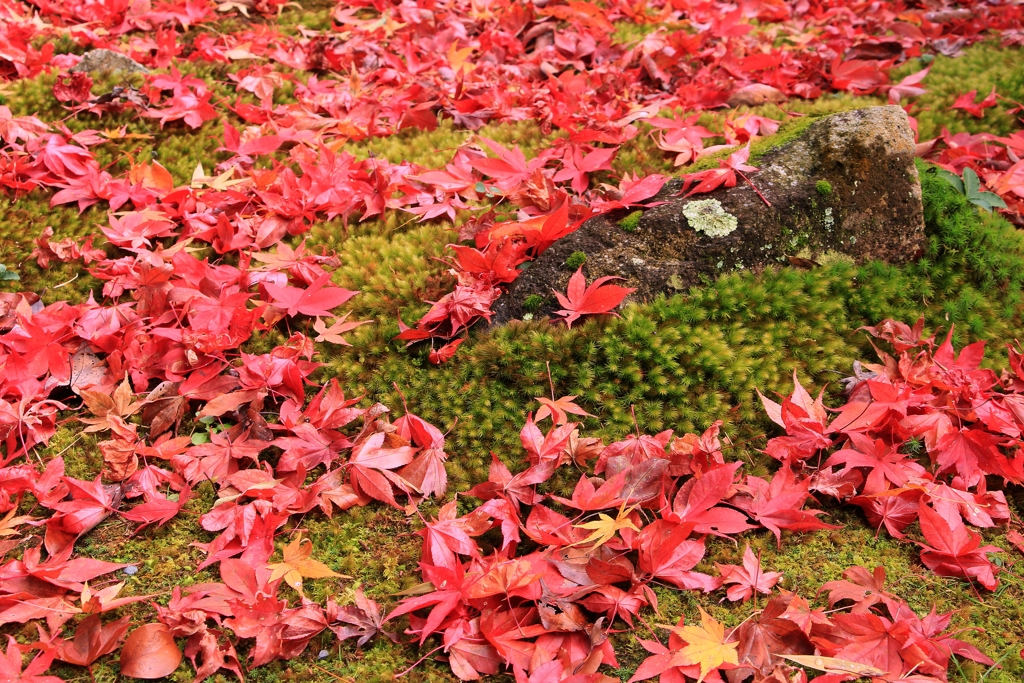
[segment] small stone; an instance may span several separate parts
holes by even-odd
[[[116,72],[135,73],[150,73],[145,66],[126,56],[111,50],[103,49],[96,49],[85,53],[80,61],[68,71],[73,72],[91,72],[112,73]]]
[[[740,88],[731,95],[727,101],[728,106],[732,107],[747,106],[757,106],[770,103],[781,103],[787,100],[786,95],[781,91],[771,86],[762,84],[751,84]]]
[[[326,659],[329,655],[330,654],[328,650],[324,649],[323,649],[319,651],[318,655],[318,659]]]
[[[134,576],[138,571],[138,567],[134,565],[130,565],[124,568],[124,573],[130,576]]]

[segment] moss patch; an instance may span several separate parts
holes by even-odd
[[[575,251],[566,259],[565,264],[566,267],[572,270],[576,270],[586,263],[587,257],[585,253],[581,251]]]
[[[630,213],[620,220],[618,224],[622,229],[628,232],[633,232],[639,227],[639,222],[643,215],[643,210],[638,210]]]

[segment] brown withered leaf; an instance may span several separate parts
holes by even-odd
[[[70,389],[77,394],[81,395],[83,391],[93,386],[102,385],[107,378],[108,364],[92,351],[87,343],[82,343],[71,359],[71,376],[69,382]]]
[[[111,429],[111,419],[116,418],[121,420],[137,412],[141,405],[132,400],[133,396],[132,388],[126,376],[124,380],[115,389],[111,395],[100,392],[84,389],[79,392],[86,406],[94,417],[78,418],[89,426],[82,430],[87,433],[92,433],[104,431]]]
[[[172,429],[176,432],[188,406],[188,399],[179,395],[177,390],[181,383],[165,381],[159,384],[147,397],[142,403],[142,424],[148,426],[150,439]]]
[[[344,640],[350,638],[358,638],[356,646],[361,647],[367,643],[375,634],[381,633],[394,642],[399,642],[396,635],[383,630],[384,619],[377,602],[365,596],[361,588],[357,588],[355,592],[355,604],[351,606],[340,606],[333,600],[329,599],[326,606],[326,610],[329,626],[339,640]]]
[[[538,605],[537,609],[542,624],[545,629],[552,632],[572,632],[584,630],[589,625],[589,621],[575,603],[567,601],[556,601],[554,605],[543,603]]]
[[[119,482],[129,478],[137,471],[139,462],[136,450],[138,445],[137,441],[121,438],[117,438],[100,442],[96,445],[102,454],[104,463],[103,476],[110,481]]]
[[[793,598],[793,593],[773,597],[762,612],[755,618],[747,620],[730,632],[730,637],[738,640],[738,657],[741,667],[748,668],[762,676],[768,676],[777,663],[772,657],[779,655],[802,655],[813,654],[814,648],[808,637],[795,622],[782,618]]]
[[[250,438],[263,441],[271,441],[275,438],[275,434],[269,427],[267,422],[260,413],[254,402],[239,410],[241,421],[238,425],[249,430]]]
[[[604,445],[600,438],[592,437],[580,437],[578,429],[574,429],[570,435],[569,441],[566,446],[564,451],[566,456],[578,466],[583,467],[587,467],[588,461],[592,460],[598,456],[603,449]]]
[[[17,536],[19,533],[17,527],[28,522],[35,521],[35,518],[28,516],[15,516],[17,511],[17,504],[0,520],[0,537],[9,536]]]
[[[815,267],[820,267],[819,263],[813,260],[797,256],[787,256],[787,259],[791,265],[795,267],[809,270]]]
[[[90,666],[99,658],[114,651],[125,635],[130,624],[130,616],[124,616],[120,620],[103,625],[99,615],[94,614],[84,620],[78,625],[73,640],[55,640],[56,658],[67,663],[86,667]]]

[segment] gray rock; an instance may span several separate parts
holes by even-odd
[[[136,73],[149,73],[148,69],[141,64],[122,54],[106,49],[95,49],[83,54],[81,61],[70,69],[71,72],[94,72],[111,73],[115,72]]]
[[[759,271],[770,265],[814,265],[816,259],[841,255],[860,263],[876,259],[899,265],[919,257],[924,247],[924,226],[919,177],[914,163],[915,143],[905,112],[898,106],[881,106],[841,113],[815,121],[792,140],[771,150],[751,164],[761,169],[747,176],[771,204],[769,208],[751,187],[739,179],[737,186],[687,198],[676,196],[682,181],[673,178],[653,200],[666,203],[645,210],[635,231],[627,232],[617,223],[629,212],[621,211],[593,218],[574,233],[554,244],[527,268],[496,303],[494,322],[500,323],[523,317],[522,302],[530,293],[547,297],[538,315],[548,314],[556,308],[552,290],[564,291],[572,271],[563,264],[571,253],[581,251],[588,255],[584,271],[589,281],[601,276],[621,276],[626,281],[617,283],[638,289],[628,300],[650,300],[658,293],[684,290],[706,278],[737,269]],[[695,231],[683,213],[688,204],[692,216],[695,200],[717,199],[723,210],[736,218],[736,229],[721,237]],[[728,230],[731,218],[721,224]]]

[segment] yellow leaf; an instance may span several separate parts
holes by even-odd
[[[7,536],[14,536],[18,534],[17,527],[25,523],[36,520],[29,516],[15,516],[17,508],[12,508],[4,518],[0,519],[0,537]]]
[[[473,51],[472,47],[458,49],[453,41],[447,52],[447,56],[452,70],[457,73],[461,70],[468,75],[476,66],[467,60]]]
[[[680,628],[671,627],[687,645],[680,651],[682,663],[688,665],[700,664],[700,672],[699,683],[713,670],[725,663],[738,664],[737,642],[725,642],[724,626],[709,615],[700,608],[702,626],[684,626]]]
[[[258,59],[259,57],[250,50],[251,42],[247,42],[239,45],[225,52],[225,56],[232,61],[237,61],[247,59]]]
[[[217,191],[223,191],[240,184],[252,182],[252,178],[248,177],[238,178],[232,178],[235,172],[235,168],[230,168],[220,175],[215,177],[201,176],[196,175],[202,171],[201,163],[194,172],[191,181],[191,187],[197,189],[205,186]]]
[[[127,126],[123,126],[119,128],[106,129],[100,132],[101,136],[109,140],[142,139],[150,139],[153,137],[149,134],[131,133],[127,133]]]
[[[151,164],[143,164],[133,165],[130,169],[128,175],[129,181],[133,184],[138,184],[148,189],[158,190],[167,193],[171,192],[174,187],[173,179],[168,170],[155,161]]]
[[[615,519],[602,512],[597,520],[574,526],[576,528],[591,530],[592,532],[588,537],[571,545],[587,545],[592,543],[594,550],[612,539],[619,530],[628,528],[638,532],[640,531],[628,517],[633,510],[635,506],[628,509],[620,509]]]
[[[267,565],[272,572],[270,581],[283,577],[285,582],[301,594],[303,578],[325,578],[329,577],[352,578],[336,573],[322,563],[311,558],[312,548],[312,542],[298,535],[283,551],[283,562]]]

